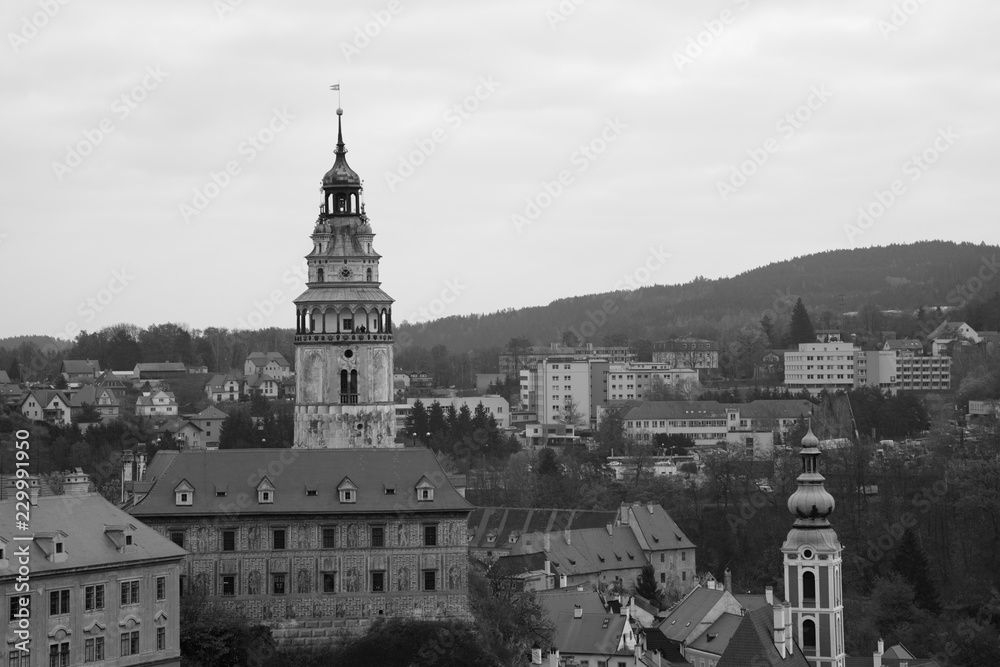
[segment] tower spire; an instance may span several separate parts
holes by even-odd
[[[343,113],[343,108],[338,107],[336,111],[338,119],[338,136],[337,147],[335,153],[339,155],[347,154],[342,134],[342,126],[341,121]]]

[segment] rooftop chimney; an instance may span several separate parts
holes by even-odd
[[[774,631],[773,629],[774,639],[774,644],[783,660],[787,655],[786,650],[786,631],[783,605],[772,605]]]
[[[564,538],[567,545],[571,545],[571,532],[569,528],[565,528],[563,532],[564,532]]]
[[[606,527],[608,534],[608,535],[613,537],[613,528],[612,524],[607,524]]]
[[[731,571],[727,568],[724,573],[725,591],[732,593],[732,578]]]
[[[783,602],[782,605],[784,619],[785,635],[785,644],[786,654],[791,655],[794,651],[793,631],[791,605],[787,602]]]
[[[765,598],[768,605],[774,605],[773,590],[773,586],[767,586],[765,589]]]
[[[559,659],[560,657],[558,649],[554,647],[551,647],[549,655],[549,667],[559,667]]]
[[[882,659],[884,651],[884,642],[882,638],[878,640],[877,650],[873,654],[873,667],[882,667]]]
[[[550,534],[546,532],[543,535],[543,539],[544,549],[547,553],[551,551],[551,547]]]
[[[90,480],[89,476],[83,472],[81,468],[76,468],[73,472],[65,474],[63,482],[63,491],[66,496],[81,496],[85,495],[89,492]]]
[[[647,503],[647,507],[649,514],[653,515],[654,513],[654,507],[653,503],[649,502],[651,503]]]
[[[542,652],[541,648],[536,645],[531,649],[531,665],[542,665]]]
[[[582,606],[579,604],[574,604],[574,619],[578,619],[582,618],[583,614]]]

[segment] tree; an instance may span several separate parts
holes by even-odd
[[[912,587],[914,591],[914,601],[917,606],[933,614],[937,614],[941,611],[937,596],[937,588],[930,576],[928,560],[926,554],[917,539],[915,532],[911,527],[906,529],[896,549],[896,554],[892,563],[893,570],[901,575]]]
[[[210,599],[203,591],[189,590],[181,599],[180,622],[180,647],[186,663],[202,667],[227,667],[231,665],[243,665],[249,667],[263,665],[265,661],[274,651],[274,643],[268,626],[253,624],[238,611]]]
[[[538,602],[534,590],[524,590],[523,583],[517,576],[496,565],[472,560],[469,567],[469,604],[485,646],[495,659],[495,664],[507,666],[523,665],[523,655],[536,644],[544,649],[550,645],[554,631],[554,627],[546,612]],[[484,662],[467,664],[490,664]]]
[[[577,335],[571,330],[568,329],[561,333],[561,342],[564,347],[576,347],[582,344]]]
[[[422,401],[417,399],[412,406],[405,423],[405,436],[414,440],[418,438],[422,441],[426,438],[425,434],[429,432],[429,420],[428,413]]]
[[[558,477],[560,473],[560,469],[557,460],[555,451],[549,447],[545,447],[539,453],[537,464],[537,475],[547,477]]]
[[[807,311],[800,296],[793,308],[791,318],[789,336],[791,337],[789,341],[792,346],[802,343],[809,343],[816,342],[816,335]]]
[[[219,435],[219,449],[243,449],[260,447],[260,436],[248,412],[243,409],[239,409],[225,419],[222,424]]]
[[[647,563],[641,570],[635,582],[635,592],[659,607],[659,594],[657,586],[655,571],[653,565]]]
[[[76,420],[79,423],[93,423],[100,422],[102,417],[100,412],[94,405],[87,403],[83,403],[82,408]]]
[[[68,388],[68,384],[66,378],[63,374],[59,374],[55,380],[54,387],[59,390],[64,390]]]
[[[530,351],[531,347],[531,341],[523,337],[513,337],[508,340],[506,351],[511,355],[513,368],[513,373],[514,377],[519,377],[519,373],[521,366],[522,357]]]
[[[562,411],[559,417],[559,421],[567,426],[572,426],[575,430],[587,425],[587,421],[589,421],[579,408],[578,402],[574,400],[570,400],[565,403]]]

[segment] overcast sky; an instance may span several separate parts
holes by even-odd
[[[294,307],[319,202],[319,180],[334,160],[337,96],[329,86],[340,81],[349,164],[362,176],[385,290],[396,299],[396,322],[550,303],[554,299],[641,284],[667,284],[732,275],[772,262],[831,249],[936,239],[998,243],[1000,75],[1000,6],[994,1],[882,0],[778,2],[774,0],[421,2],[109,1],[6,0],[3,7],[0,191],[0,336],[34,333],[62,336],[113,324],[179,322],[195,327],[294,326]]]

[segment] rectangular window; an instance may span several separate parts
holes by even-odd
[[[223,551],[235,551],[236,547],[236,535],[235,530],[223,530]]]
[[[423,573],[424,585],[424,591],[434,591],[436,588],[436,575],[435,571],[426,571]]]
[[[437,525],[424,525],[424,546],[437,546]]]
[[[371,546],[374,548],[382,548],[385,546],[384,541],[384,526],[371,526]]]
[[[276,595],[285,595],[285,574],[281,573],[274,573],[272,576],[272,593]]]
[[[336,542],[335,538],[336,534],[336,529],[332,527],[324,527],[322,530],[322,548],[327,549],[332,549],[336,547]]]
[[[665,562],[665,554],[661,553],[660,556],[660,562],[663,563]]]
[[[85,641],[85,662],[95,662],[105,660],[104,637],[97,637],[95,638],[87,638]]]
[[[323,593],[336,593],[336,572],[332,573],[323,573]]]
[[[156,648],[159,652],[166,649],[166,629],[163,627],[157,627],[156,630]]]
[[[70,592],[67,588],[63,590],[50,591],[50,616],[60,615],[69,613],[70,599]]]
[[[224,596],[235,596],[235,575],[224,575],[222,578],[222,589],[221,594]]]
[[[69,642],[64,642],[50,645],[50,658],[49,663],[50,667],[69,667]]]
[[[104,583],[85,587],[85,611],[92,611],[103,610],[105,606],[105,588]]]
[[[123,606],[133,604],[139,604],[139,580],[120,582],[120,604]]]
[[[384,572],[372,572],[371,587],[372,592],[384,592]]]
[[[661,572],[660,575],[660,581],[661,583],[665,583],[666,579],[666,574],[663,572]]]
[[[160,576],[156,578],[156,600],[161,601],[166,599],[166,576]]]
[[[272,548],[275,550],[284,550],[286,547],[286,533],[285,529],[274,529],[272,532]]]

